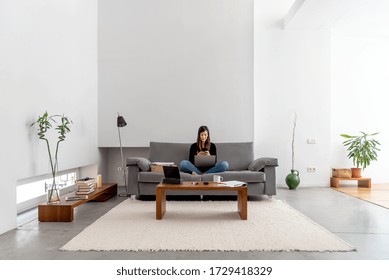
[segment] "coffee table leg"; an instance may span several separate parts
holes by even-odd
[[[166,211],[166,192],[165,190],[161,188],[157,188],[156,191],[156,218],[157,220],[161,220],[163,217]]]
[[[238,191],[238,211],[240,216],[242,220],[247,220],[247,189],[243,189]]]

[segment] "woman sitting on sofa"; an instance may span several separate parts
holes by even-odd
[[[215,156],[216,159],[217,153],[215,144],[211,142],[209,130],[207,126],[201,126],[198,130],[197,138],[197,142],[192,144],[190,148],[189,160],[185,160],[181,161],[180,166],[181,171],[188,173],[192,173],[192,175],[200,175],[204,173],[214,173],[223,172],[227,170],[229,165],[226,161],[218,162],[215,159],[215,163],[213,166],[205,167],[195,167],[195,155],[202,156]]]

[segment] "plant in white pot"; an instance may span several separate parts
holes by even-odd
[[[68,116],[62,115],[56,115],[48,116],[47,110],[43,115],[38,117],[38,119],[30,126],[38,126],[38,132],[37,132],[39,139],[45,141],[48,153],[50,168],[52,182],[47,189],[47,203],[58,203],[60,200],[58,187],[56,182],[56,178],[58,170],[58,158],[59,144],[66,139],[66,134],[70,132],[69,126],[72,122]],[[50,146],[50,142],[48,138],[48,132],[52,129],[54,124],[55,129],[58,133],[58,137],[56,143],[56,147],[53,155]]]
[[[377,160],[377,152],[381,150],[377,147],[381,144],[372,137],[379,133],[368,134],[361,131],[361,135],[352,136],[347,134],[343,134],[339,135],[347,139],[342,144],[347,148],[348,154],[348,158],[353,160],[353,164],[357,167],[352,168],[352,178],[361,178],[361,169],[364,169],[370,165],[372,161]]]

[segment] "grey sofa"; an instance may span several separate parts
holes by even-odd
[[[276,194],[276,169],[278,162],[276,158],[259,158],[254,160],[253,145],[252,141],[242,143],[215,143],[217,150],[217,161],[226,161],[230,164],[227,172],[218,173],[226,181],[234,180],[243,181],[248,183],[248,196],[255,196],[266,195],[271,196]],[[189,158],[189,151],[191,143],[180,143],[150,142],[149,158],[133,157],[127,158],[128,178],[127,193],[138,196],[145,195],[155,195],[155,187],[164,177],[163,173],[155,172],[150,172],[150,162],[173,162],[179,166],[180,162]],[[169,191],[167,195],[231,195],[231,192],[224,192],[218,191],[214,192],[210,191],[178,191],[180,192]],[[185,181],[200,181],[212,181],[214,174],[194,175],[181,172],[181,178]]]

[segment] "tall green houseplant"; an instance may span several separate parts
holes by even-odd
[[[372,161],[377,161],[377,152],[381,150],[377,147],[381,144],[371,136],[379,134],[377,133],[370,134],[360,131],[361,135],[354,136],[346,134],[339,135],[347,139],[342,144],[347,148],[348,154],[348,158],[353,160],[353,163],[356,168],[360,169],[360,168],[364,169],[370,165]],[[360,173],[356,175],[353,175],[353,177],[360,177]]]
[[[70,127],[69,127],[72,122],[68,116],[62,115],[54,115],[50,116],[46,111],[43,115],[38,117],[38,119],[30,125],[38,127],[37,135],[41,140],[45,141],[48,153],[49,160],[52,179],[52,183],[50,187],[47,191],[47,203],[55,203],[60,201],[59,194],[56,183],[56,177],[58,165],[58,156],[59,146],[61,142],[65,141],[67,133],[70,133]],[[53,156],[50,145],[50,142],[48,138],[48,133],[52,128],[55,123],[54,127],[58,134],[58,136],[55,147],[54,156]]]

